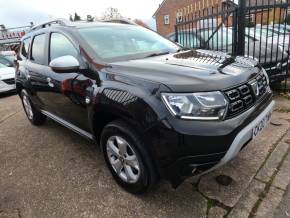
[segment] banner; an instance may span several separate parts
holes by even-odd
[[[0,34],[0,44],[12,43],[19,42],[22,37],[26,34],[26,31],[24,30],[20,30],[22,31],[1,31]]]

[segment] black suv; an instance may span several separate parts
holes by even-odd
[[[81,135],[100,144],[106,163],[117,183],[131,193],[141,193],[146,191],[161,179],[167,179],[175,188],[189,177],[210,171],[228,162],[262,130],[270,119],[274,104],[266,73],[255,61],[247,58],[229,56],[224,53],[204,50],[186,50],[153,32],[136,25],[99,22],[100,23],[69,23],[62,20],[58,20],[33,27],[31,32],[23,37],[16,72],[16,86],[29,121],[35,125],[42,125],[47,116]]]

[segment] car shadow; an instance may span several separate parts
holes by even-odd
[[[3,93],[0,93],[0,98],[3,98],[12,96],[17,94],[15,90],[7,92]]]

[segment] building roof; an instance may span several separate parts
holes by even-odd
[[[163,0],[163,1],[159,6],[158,8],[153,15],[154,18],[156,15],[165,3],[167,0]]]

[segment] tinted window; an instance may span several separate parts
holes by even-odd
[[[31,59],[32,60],[36,63],[40,64],[44,64],[45,62],[45,43],[46,35],[44,34],[40,34],[42,35],[38,35],[34,38],[32,46]]]
[[[26,58],[28,58],[28,51],[30,44],[30,38],[26,38],[28,39],[24,39],[22,43],[21,51],[21,55]]]
[[[76,49],[73,45],[68,38],[61,34],[57,33],[53,33],[51,34],[50,53],[50,60],[52,60],[59,57],[69,55],[76,57],[78,53]]]

